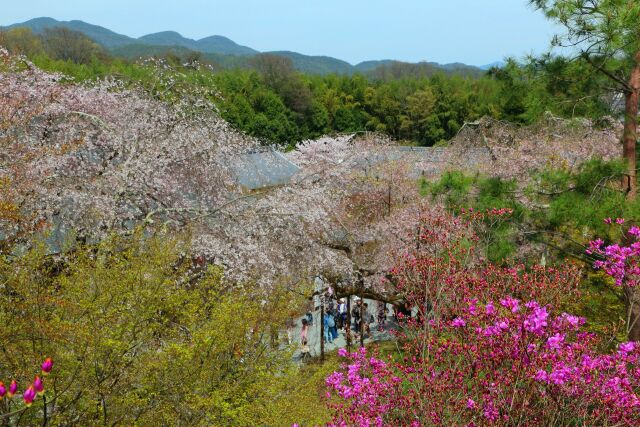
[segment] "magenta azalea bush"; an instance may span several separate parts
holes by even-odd
[[[381,358],[362,349],[353,353],[339,352],[344,359],[341,369],[326,377],[328,403],[333,412],[332,426],[471,426],[494,425],[572,426],[640,426],[640,343],[624,342],[612,348],[586,329],[586,319],[562,311],[581,297],[578,289],[580,274],[575,266],[567,265],[557,269],[538,267],[527,269],[521,266],[505,268],[484,264],[467,255],[473,251],[460,251],[460,242],[452,241],[437,252],[417,249],[401,257],[392,271],[395,285],[404,292],[408,303],[419,310],[416,317],[404,319],[398,335],[399,357]],[[601,257],[596,266],[626,286],[638,283],[639,230],[633,226],[628,232],[636,240],[627,246],[613,245],[605,247],[602,241],[592,242],[589,251]],[[624,220],[618,219],[615,224],[624,225]],[[432,239],[429,233],[423,233],[425,239]]]
[[[470,303],[463,315],[448,321],[432,321],[427,331],[417,335],[421,338],[405,343],[405,356],[401,361],[381,360],[362,349],[353,353],[340,352],[347,359],[341,370],[330,375],[326,381],[334,414],[333,426],[371,426],[394,425],[418,426],[435,425],[547,425],[640,425],[640,348],[635,342],[622,343],[616,352],[600,355],[597,350],[597,337],[583,330],[585,319],[565,313],[554,314],[552,307],[539,305],[536,301],[524,302],[508,297],[496,302]],[[407,327],[425,331],[425,326],[416,324]]]

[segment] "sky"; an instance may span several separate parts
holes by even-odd
[[[556,29],[524,0],[0,0],[0,25],[7,25],[42,16],[63,20],[77,19],[108,28],[119,33],[134,37],[165,30],[174,30],[186,37],[197,39],[213,35],[221,35],[260,51],[289,50],[311,55],[326,55],[345,60],[353,64],[366,60],[391,59],[413,62],[425,60],[442,63],[459,62],[476,65],[484,65],[512,56],[521,57],[527,54],[545,52]]]

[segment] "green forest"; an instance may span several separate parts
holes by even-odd
[[[244,132],[268,143],[293,146],[295,142],[333,133],[378,132],[409,145],[430,146],[446,144],[464,124],[486,116],[515,123],[532,124],[548,112],[564,118],[581,117],[597,118],[614,113],[615,100],[606,96],[607,79],[584,60],[549,55],[519,59],[508,59],[504,66],[490,69],[483,74],[465,75],[454,71],[449,73],[414,64],[393,63],[381,65],[365,74],[345,75],[309,75],[294,70],[291,59],[270,54],[260,55],[245,61],[244,65],[223,67],[207,60],[197,52],[173,52],[169,50],[151,57],[168,67],[172,82],[182,90],[205,93],[218,108],[222,117]],[[23,27],[3,32],[0,39],[10,50],[27,55],[37,66],[52,72],[61,72],[79,81],[114,76],[155,89],[160,97],[170,97],[173,87],[163,87],[149,61],[130,60],[112,55],[79,32],[63,29],[50,30],[40,36]]]

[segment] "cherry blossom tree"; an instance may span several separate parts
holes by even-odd
[[[288,183],[247,191],[238,186],[238,157],[262,149],[260,142],[244,136],[219,117],[208,93],[194,93],[182,83],[165,63],[147,64],[156,77],[151,87],[142,87],[110,79],[80,85],[59,74],[45,73],[24,59],[3,53],[0,74],[0,140],[4,146],[0,165],[0,201],[3,241],[27,245],[33,232],[45,231],[53,253],[76,241],[97,242],[113,231],[125,233],[143,225],[149,233],[166,228],[191,235],[191,254],[199,267],[212,263],[223,266],[230,283],[257,283],[266,289],[278,283],[299,283],[320,275],[332,282],[339,294],[366,293],[377,299],[393,300],[399,297],[385,279],[395,257],[415,245],[420,228],[429,221],[435,227],[453,227],[450,233],[462,233],[467,225],[442,219],[446,214],[420,197],[417,180],[425,171],[425,151],[404,149],[377,135],[346,135],[301,142],[286,156],[301,169]],[[449,159],[451,168],[458,164]]]

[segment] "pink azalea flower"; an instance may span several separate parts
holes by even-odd
[[[500,304],[505,307],[508,308],[514,313],[518,312],[519,308],[519,300],[511,297],[510,297],[505,298],[500,300]]]
[[[7,397],[10,398],[11,398],[16,394],[18,386],[17,387],[17,383],[15,380],[11,380],[13,381],[10,383],[9,389],[7,393]]]
[[[26,390],[25,390],[23,394],[23,398],[24,402],[27,407],[31,406],[36,396],[36,393],[33,386],[28,386],[30,387]]]
[[[33,383],[33,387],[37,394],[41,396],[44,394],[44,386],[42,381],[40,377],[38,376],[36,376]]]
[[[50,358],[46,358],[44,362],[42,363],[41,368],[43,375],[46,375],[51,372],[51,371],[53,367],[53,360]]]
[[[549,338],[548,337],[547,343],[547,347],[553,350],[556,350],[560,348],[565,339],[564,335],[560,334],[561,333],[557,333]]]
[[[451,323],[452,326],[457,328],[464,327],[466,324],[465,320],[459,317],[456,317]]]
[[[496,312],[495,306],[494,306],[493,302],[488,302],[485,307],[485,311],[487,315],[494,315]]]
[[[633,342],[628,342],[624,343],[621,343],[619,346],[619,353],[624,354],[628,353],[634,350],[635,346],[635,343]]]
[[[535,380],[542,382],[547,382],[548,380],[548,375],[546,371],[542,370],[538,370],[534,378],[535,378]]]

